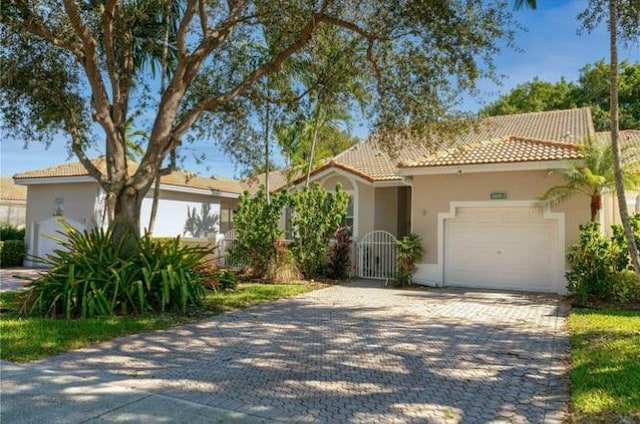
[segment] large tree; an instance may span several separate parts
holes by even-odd
[[[536,77],[531,81],[519,84],[502,96],[482,109],[481,114],[485,116],[491,116],[518,113],[554,110],[588,106],[591,108],[595,127],[597,131],[611,130],[610,99],[610,65],[601,59],[593,64],[587,64],[581,69],[578,80],[574,82],[568,82],[564,79],[554,83],[541,80]],[[622,61],[620,65],[619,80],[619,121],[620,129],[633,129],[640,128],[640,62],[630,63]]]
[[[473,88],[476,80],[492,71],[491,59],[505,39],[510,42],[510,11],[501,1],[471,2],[464,0],[411,0],[407,1],[287,0],[275,1],[255,0],[182,0],[128,0],[52,1],[5,0],[0,3],[0,29],[2,33],[2,68],[0,102],[4,127],[29,139],[45,139],[57,132],[68,134],[73,152],[106,192],[110,213],[120,225],[117,235],[138,233],[141,203],[168,154],[190,137],[212,136],[234,153],[252,115],[260,83],[267,75],[276,75],[305,50],[323,26],[338,29],[338,44],[349,51],[353,66],[361,72],[372,95],[367,111],[375,129],[399,127],[423,128],[444,118],[459,88]],[[134,125],[150,135],[138,168],[132,172],[128,170],[125,143],[125,126],[133,108],[144,107],[146,122]],[[105,173],[94,166],[85,153],[87,144],[96,138],[96,130],[103,133],[107,168]],[[152,95],[157,92],[159,59],[166,57],[166,85],[159,96]],[[167,23],[176,30],[167,36]]]
[[[609,30],[610,64],[609,74],[610,80],[610,94],[611,140],[614,177],[620,215],[628,245],[630,258],[636,274],[640,274],[640,260],[634,234],[630,223],[625,191],[624,178],[624,172],[621,159],[621,147],[619,141],[619,88],[618,41],[637,43],[640,39],[640,2],[636,0],[590,0],[588,8],[579,16],[586,30],[591,31],[602,22],[606,22]]]

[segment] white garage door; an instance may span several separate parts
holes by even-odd
[[[466,207],[457,209],[456,217],[445,221],[445,242],[444,249],[445,273],[444,278],[447,285],[483,288],[504,289],[545,292],[557,292],[559,283],[558,234],[558,221],[554,219],[544,219],[542,209],[537,207],[516,207],[482,208]]]

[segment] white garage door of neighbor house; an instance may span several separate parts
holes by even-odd
[[[538,207],[465,207],[458,208],[455,218],[445,220],[444,257],[444,279],[446,285],[497,289],[508,289],[543,292],[558,292],[559,261],[558,256],[558,221],[554,219],[544,219],[542,209]]]

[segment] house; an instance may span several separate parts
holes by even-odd
[[[360,276],[388,278],[389,242],[412,231],[421,237],[425,253],[415,276],[415,281],[427,285],[519,290],[540,292],[565,293],[566,249],[576,240],[580,225],[590,219],[589,198],[574,196],[556,204],[544,203],[538,199],[549,187],[562,183],[558,176],[549,175],[548,170],[566,166],[567,161],[580,160],[580,154],[576,146],[588,137],[596,136],[589,108],[529,113],[486,118],[467,132],[444,142],[437,151],[411,144],[400,149],[397,157],[392,158],[370,138],[336,156],[312,172],[311,179],[330,191],[339,183],[351,196],[348,220],[358,245],[356,274]],[[603,222],[616,220],[610,208],[604,208]],[[300,177],[293,184],[303,184]]]
[[[87,229],[104,225],[106,221],[104,205],[105,193],[80,162],[76,162],[18,174],[14,176],[15,184],[26,186],[27,196],[26,222],[27,226],[26,242],[28,255],[43,257],[51,252],[58,244],[48,236],[55,236],[61,228],[58,217],[63,217],[68,224],[80,229]],[[159,201],[153,235],[158,237],[181,236],[193,237],[185,226],[189,215],[207,213],[218,216],[218,223],[212,228],[204,229],[204,233],[223,232],[230,227],[231,211],[236,205],[238,197],[244,187],[237,181],[218,178],[207,178],[182,171],[175,171],[161,178]],[[142,202],[141,215],[141,235],[148,225],[151,212],[153,189]],[[106,167],[104,158],[93,159],[94,165],[104,171]],[[129,163],[131,173],[135,170],[136,164]],[[215,238],[216,234],[207,234],[207,238]],[[30,260],[27,265],[34,264]]]
[[[6,177],[2,176],[0,179],[0,225],[9,225],[15,227],[22,227],[25,225],[26,205],[27,189],[22,186],[16,185],[11,177]]]

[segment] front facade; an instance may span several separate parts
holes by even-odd
[[[370,139],[339,155],[313,172],[312,179],[331,191],[338,182],[353,195],[353,233],[356,243],[372,232],[383,231],[399,238],[411,232],[420,235],[425,252],[413,281],[426,285],[517,290],[566,294],[566,249],[576,241],[580,225],[590,220],[589,199],[585,196],[574,196],[554,204],[539,200],[544,192],[562,181],[548,173],[550,169],[566,166],[567,161],[580,161],[580,154],[576,146],[586,138],[595,136],[589,108],[532,113],[489,118],[481,122],[478,128],[445,143],[445,149],[434,152],[418,145],[401,149],[399,157],[392,159]],[[615,220],[612,208],[604,207],[601,220],[608,222]],[[365,259],[370,263],[382,263],[385,259],[381,256]]]
[[[88,175],[81,163],[73,163],[19,174],[14,177],[17,184],[23,185],[27,187],[26,236],[27,252],[30,257],[43,257],[51,253],[59,245],[50,237],[59,237],[63,227],[62,221],[81,230],[107,225],[104,206],[105,194],[97,182]],[[205,178],[176,171],[169,175],[162,177],[156,218],[153,233],[153,237],[170,237],[181,236],[189,238],[204,238],[213,240],[230,227],[231,211],[236,205],[238,197],[243,187],[235,181]],[[204,213],[217,216],[217,221],[208,228],[192,228],[188,224],[190,214],[202,215]],[[152,208],[153,194],[151,190],[143,201],[141,211],[141,235],[148,227]],[[104,166],[102,158],[93,161],[99,168]],[[34,261],[28,259],[26,265],[35,265]]]

